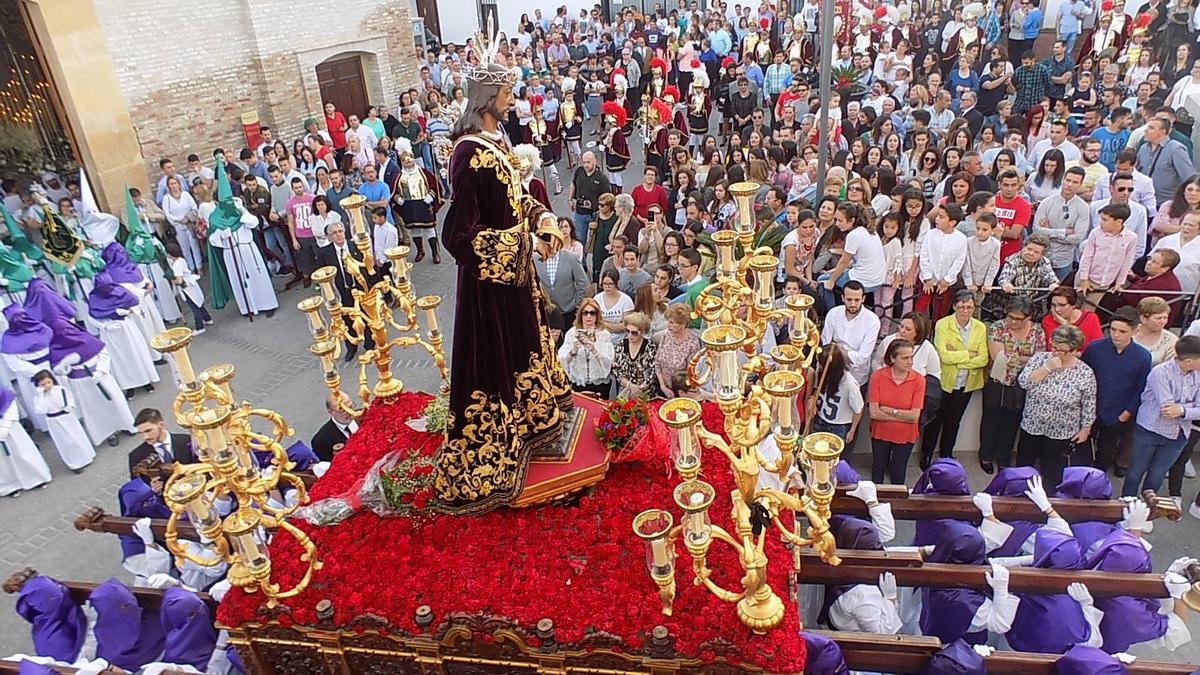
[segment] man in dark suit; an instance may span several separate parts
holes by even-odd
[[[135,418],[135,426],[143,441],[129,453],[129,468],[131,477],[135,477],[134,468],[144,459],[152,454],[157,455],[164,464],[181,463],[187,464],[199,462],[192,449],[190,435],[168,433],[163,415],[158,409],[147,408],[140,411]]]
[[[341,448],[358,428],[357,422],[337,405],[337,401],[331,393],[326,399],[326,410],[330,418],[313,436],[310,443],[312,450],[321,461],[332,461],[333,457]],[[350,404],[349,396],[344,393],[340,393],[343,402]]]
[[[384,184],[390,186],[394,184],[395,177],[400,173],[400,168],[396,162],[392,162],[386,150],[376,148],[375,155],[378,176],[383,180]]]
[[[335,268],[334,284],[339,294],[343,307],[351,307],[354,302],[351,290],[357,287],[356,282],[344,263],[344,257],[347,253],[355,260],[361,263],[364,258],[356,246],[347,242],[344,225],[335,223],[328,226],[326,233],[330,245],[319,248],[316,255],[318,267],[331,266]],[[348,340],[345,344],[344,362],[353,361],[359,347]],[[369,283],[377,282],[383,273],[380,261],[376,261],[376,276],[365,279]],[[366,332],[363,344],[365,349],[372,349],[374,344],[369,332]],[[351,322],[349,318],[343,315],[348,327]],[[362,274],[367,277],[365,267]]]

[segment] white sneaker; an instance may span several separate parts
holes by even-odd
[[[193,330],[192,334],[193,336],[200,335],[206,333],[206,329],[204,328],[201,328]]]
[[[1196,477],[1196,471],[1193,464],[1190,459],[1189,461],[1185,463],[1184,470],[1184,474],[1185,478],[1191,479]]]
[[[1197,519],[1200,520],[1200,505],[1198,505],[1194,502],[1189,504],[1188,510],[1188,514]]]

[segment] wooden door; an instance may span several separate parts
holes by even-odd
[[[331,102],[346,116],[353,114],[363,117],[368,105],[368,98],[360,58],[358,54],[320,63],[316,69],[322,103]]]
[[[434,35],[438,39],[439,43],[442,41],[438,11],[437,0],[416,0],[416,4],[419,15],[424,23],[425,29]],[[424,52],[425,46],[425,35],[419,36],[419,42]]]

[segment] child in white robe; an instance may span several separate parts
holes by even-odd
[[[38,488],[50,482],[52,478],[50,470],[36,446],[20,424],[15,392],[5,388],[0,388],[0,407],[4,408],[0,416],[0,496],[16,496],[20,491]]]
[[[49,434],[64,464],[75,473],[79,473],[95,459],[95,451],[78,418],[74,395],[67,389],[59,385],[50,372],[43,369],[35,375],[36,388],[33,405],[38,413],[45,415],[49,428]]]

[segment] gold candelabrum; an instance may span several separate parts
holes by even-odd
[[[350,216],[354,245],[362,256],[361,262],[347,253],[341,261],[346,274],[354,284],[350,289],[354,304],[345,306],[335,280],[338,270],[335,266],[324,266],[310,276],[319,286],[322,295],[306,298],[298,303],[298,308],[307,315],[313,341],[309,351],[320,360],[324,371],[324,383],[334,395],[343,412],[356,418],[361,416],[372,398],[386,399],[403,393],[404,383],[393,375],[391,353],[394,348],[419,346],[429,353],[441,375],[443,392],[448,391],[448,371],[442,347],[443,335],[438,326],[436,314],[441,298],[434,295],[414,297],[407,258],[410,249],[406,246],[391,247],[384,252],[390,266],[386,274],[374,258],[364,215],[366,199],[360,195],[353,195],[338,202]],[[369,333],[374,346],[359,355],[358,395],[364,406],[355,408],[340,391],[341,380],[335,364],[341,353],[343,343],[362,345]],[[368,385],[367,366],[372,362],[377,372],[377,381],[373,388]],[[426,335],[421,336],[417,318],[419,310],[425,317]],[[396,337],[389,337],[389,328],[400,334]]]
[[[177,463],[162,492],[171,513],[166,529],[166,544],[180,565],[185,559],[202,566],[213,566],[223,562],[229,564],[228,578],[231,584],[252,593],[261,590],[271,608],[283,599],[297,595],[308,586],[313,572],[321,568],[315,546],[306,534],[286,521],[286,517],[307,501],[305,485],[297,475],[290,473],[293,463],[289,461],[282,441],[294,432],[276,412],[251,407],[249,402],[236,403],[230,383],[236,370],[232,364],[217,364],[196,375],[186,349],[192,338],[192,330],[182,327],[164,331],[151,341],[153,349],[172,356],[181,383],[172,408],[176,422],[191,433],[197,464]],[[302,549],[301,560],[308,568],[292,588],[285,590],[271,579],[271,561],[266,547],[268,530],[282,529],[297,540]],[[178,541],[177,522],[183,513],[202,536],[202,543],[212,555],[197,555]],[[282,483],[297,490],[295,500],[284,500],[278,490]],[[254,453],[270,453],[270,464],[261,471]],[[270,426],[269,432],[259,432],[251,426],[255,419]],[[230,513],[222,518],[218,505],[230,505]],[[277,496],[278,507],[267,500]]]
[[[787,296],[781,309],[776,307],[773,281],[780,260],[766,247],[751,251],[754,229],[749,201],[759,186],[743,183],[731,186],[742,218],[732,229],[713,233],[719,259],[716,280],[698,296],[693,313],[707,324],[701,335],[702,349],[689,360],[689,378],[695,386],[710,384],[724,418],[724,437],[703,427],[700,403],[688,398],[669,399],[659,410],[659,417],[671,430],[674,465],[681,478],[672,498],[683,515],[678,525],[668,510],[650,509],[633,518],[634,533],[645,542],[648,572],[659,590],[664,614],[670,615],[675,594],[675,540],[680,537],[691,558],[695,582],[724,601],[736,604],[737,617],[755,633],[766,633],[784,618],[784,603],[767,582],[765,544],[771,524],[794,549],[793,566],[799,568],[799,549],[812,546],[826,564],[841,564],[828,524],[843,441],[831,433],[809,433],[801,428],[797,400],[806,394],[809,369],[820,350],[818,330],[808,314],[814,301],[805,295]],[[709,511],[716,495],[712,485],[699,478],[705,446],[726,456],[736,484],[730,495],[732,532],[712,523]],[[706,554],[715,539],[736,550],[743,571],[741,591],[726,590],[712,580]],[[788,341],[763,354],[763,338],[772,325],[788,324]],[[760,453],[760,446],[770,435],[779,454],[772,460]],[[760,475],[764,470],[779,480],[761,484]],[[792,483],[796,475],[803,475],[803,484]],[[807,521],[807,534],[803,534],[802,518]],[[748,253],[739,257],[735,245]],[[790,525],[783,520],[791,512]]]

